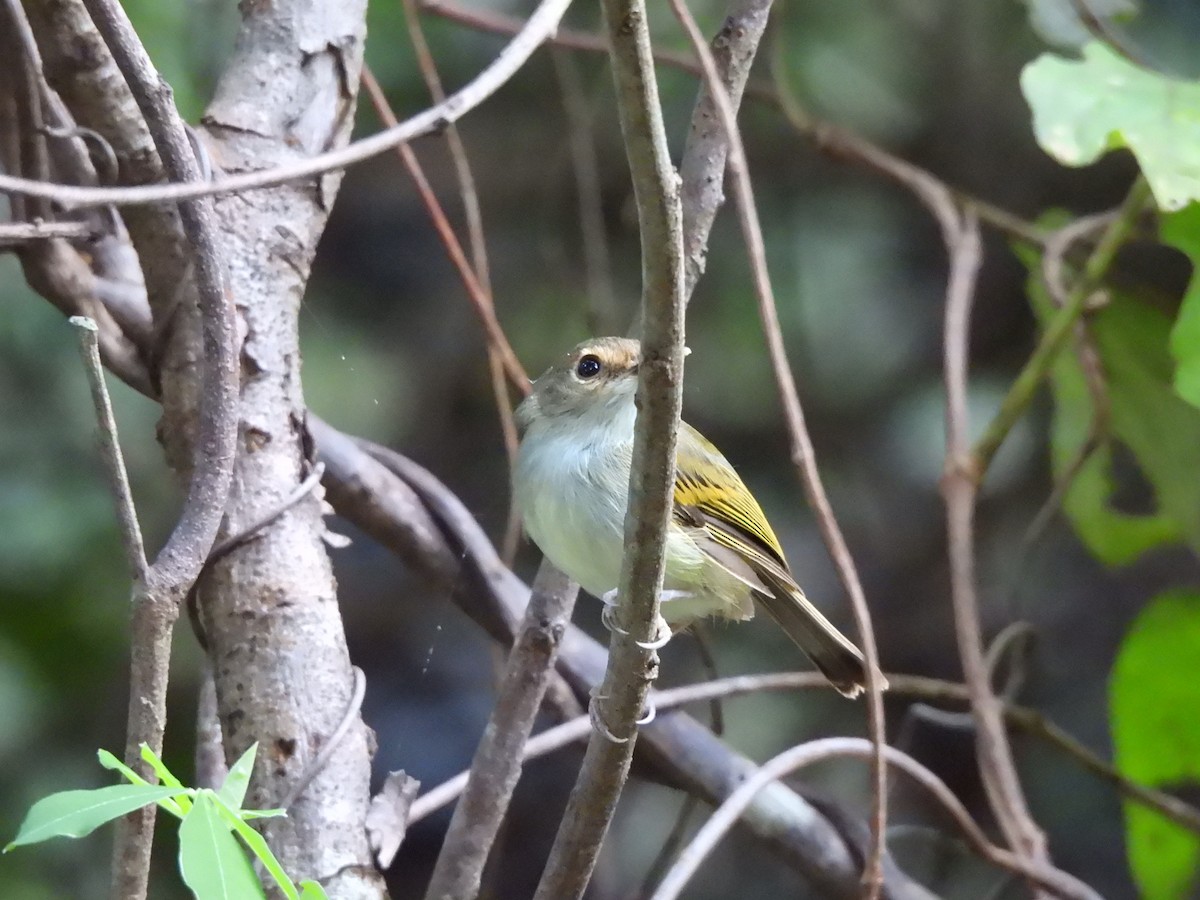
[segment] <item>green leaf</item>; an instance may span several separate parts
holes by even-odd
[[[1192,203],[1187,208],[1161,218],[1161,234],[1164,241],[1180,250],[1190,258],[1193,268],[1192,277],[1182,301],[1170,339],[1170,348],[1177,366],[1174,378],[1175,388],[1179,395],[1195,406],[1200,407],[1200,203]]]
[[[1113,508],[1112,449],[1107,443],[1098,448],[1078,473],[1064,499],[1063,509],[1079,536],[1098,559],[1111,565],[1127,564],[1155,545],[1183,542],[1200,552],[1200,457],[1200,411],[1180,399],[1171,386],[1172,364],[1168,351],[1171,322],[1160,313],[1123,295],[1114,294],[1108,307],[1088,319],[1103,363],[1110,406],[1110,436],[1124,444],[1133,454],[1154,491],[1156,508],[1150,515],[1135,515]],[[1076,353],[1066,350],[1057,359],[1051,373],[1055,409],[1050,441],[1054,476],[1062,477],[1087,438],[1094,409]],[[1031,303],[1043,324],[1055,313],[1037,269],[1038,256],[1027,250],[1017,251],[1022,260],[1032,269],[1027,288]]]
[[[240,812],[252,773],[258,745],[256,741],[250,746],[230,769],[218,793],[225,806],[235,812]]]
[[[255,855],[289,900],[298,900],[299,895],[293,882],[283,869],[261,834],[246,824],[239,812],[227,806],[220,796],[209,792],[204,792],[209,794],[222,818],[237,834]]]
[[[1043,150],[1065,164],[1076,166],[1089,164],[1109,150],[1125,146],[1135,154],[1159,205],[1163,210],[1177,210],[1200,197],[1200,82],[1177,80],[1136,67],[1100,42],[1092,42],[1083,48],[1083,60],[1071,60],[1048,52],[1026,66],[1021,77],[1022,90],[1032,110],[1035,135]]]
[[[302,891],[298,900],[328,900],[328,896],[323,887],[317,882],[310,880],[306,880],[301,883]]]
[[[198,900],[239,900],[265,897],[262,888],[247,857],[214,803],[212,792],[204,790],[197,793],[194,804],[180,826],[179,835],[180,844],[179,859],[180,870],[184,881]]]
[[[1195,713],[1200,706],[1200,680],[1195,677],[1196,662],[1200,657],[1200,594],[1181,591],[1161,595],[1142,611],[1121,644],[1110,682],[1109,694],[1115,761],[1120,772],[1137,781],[1160,787],[1185,782],[1200,783],[1200,719]],[[1143,898],[1150,900],[1170,900],[1191,895],[1200,854],[1200,837],[1141,805],[1127,801],[1124,805],[1130,866]]]
[[[164,785],[180,788],[185,787],[146,743],[141,743],[140,748],[141,758],[149,765]]]
[[[98,760],[103,768],[119,772],[133,784],[151,786],[148,782],[109,751],[100,748],[97,753]],[[190,808],[191,802],[186,789],[173,796],[159,801],[159,806],[177,818],[182,818]]]
[[[56,793],[42,799],[32,806],[13,841],[5,847],[5,852],[15,847],[39,842],[55,837],[83,837],[107,822],[147,805],[170,797],[177,792],[177,788],[130,784],[112,786],[90,790],[78,790]]]

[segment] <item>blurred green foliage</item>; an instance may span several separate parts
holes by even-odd
[[[1200,680],[1195,677],[1196,663],[1200,656],[1200,592],[1176,591],[1154,598],[1135,620],[1118,654],[1109,686],[1115,760],[1123,774],[1145,785],[1175,789],[1200,782],[1200,719],[1195,714],[1200,705]],[[1125,805],[1130,863],[1144,900],[1174,900],[1191,895],[1196,885],[1197,864],[1200,859],[1200,838],[1151,810],[1127,801]]]

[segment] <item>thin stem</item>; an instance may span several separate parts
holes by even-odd
[[[485,865],[507,811],[524,762],[522,748],[526,745],[545,693],[566,627],[571,618],[578,587],[550,566],[543,566],[533,585],[530,601],[510,654],[505,675],[482,738],[474,756],[467,781],[444,840],[426,894],[427,900],[450,900],[478,895]]]
[[[518,392],[524,397],[530,390],[530,381],[511,346],[496,316],[490,293],[473,270],[443,208],[433,192],[416,156],[406,142],[394,147],[412,178],[448,254],[467,290],[468,296],[483,325],[490,355],[498,357],[505,373]],[[362,82],[378,115],[389,128],[396,127],[396,118],[378,83],[369,69],[365,65],[362,72]],[[507,396],[501,408],[508,409]]]
[[[435,132],[456,121],[487,99],[509,80],[556,28],[571,0],[542,0],[521,31],[482,73],[446,100],[384,131],[338,149],[255,172],[226,176],[208,183],[186,183],[116,188],[91,188],[52,184],[0,174],[0,191],[50,199],[67,208],[157,203],[256,190],[345,168],[383,153],[417,137]],[[88,0],[89,6],[100,0]]]
[[[803,767],[838,755],[871,759],[876,749],[872,743],[859,738],[825,738],[790,748],[767,762],[726,800],[695,836],[650,900],[675,900],[719,841],[731,828],[756,794],[769,784]],[[1084,900],[1101,900],[1100,895],[1085,884],[1064,872],[1047,866],[1029,862],[992,845],[953,792],[934,774],[911,757],[890,746],[884,749],[888,763],[907,774],[928,791],[951,816],[971,845],[986,858],[1062,896]]]
[[[1116,216],[1105,230],[1062,306],[1046,327],[1033,353],[1014,381],[996,414],[974,446],[972,453],[972,464],[976,478],[982,478],[995,454],[1012,428],[1032,403],[1042,381],[1071,337],[1074,324],[1085,311],[1092,296],[1101,285],[1118,251],[1135,228],[1138,217],[1146,207],[1152,194],[1143,176],[1139,175],[1118,210]]]
[[[659,594],[662,586],[666,535],[673,506],[676,441],[682,399],[684,314],[681,217],[677,174],[671,164],[659,100],[644,0],[603,0],[622,131],[639,215],[643,280],[641,312],[643,344],[637,391],[638,411],[634,433],[624,551],[614,629],[605,676],[592,704],[597,722],[534,900],[576,900],[584,894],[628,773],[646,696],[658,670],[657,652],[649,648],[660,627]]]
[[[145,776],[153,777],[138,750],[144,742],[157,754],[162,754],[172,630],[185,597],[200,573],[223,516],[231,482],[237,427],[236,359],[232,304],[224,289],[224,271],[210,201],[195,201],[180,204],[181,224],[194,252],[192,267],[198,294],[203,344],[194,462],[185,503],[178,522],[142,582],[135,582],[131,643],[131,677],[125,762]],[[200,179],[201,172],[170,92],[154,67],[121,6],[114,0],[84,0],[85,6],[134,97],[169,176],[183,183]],[[115,897],[136,899],[146,896],[155,810],[153,804],[119,821],[114,856],[112,891]]]
[[[869,728],[873,745],[871,843],[863,875],[869,900],[878,896],[883,882],[882,865],[886,824],[886,770],[882,756],[886,738],[882,695],[886,683],[880,674],[878,655],[869,609],[853,559],[824,490],[799,395],[788,364],[766,260],[765,244],[754,200],[749,171],[733,105],[720,79],[715,61],[684,1],[670,1],[702,63],[709,92],[728,142],[728,161],[737,212],[750,260],[766,344],[784,411],[792,447],[792,456],[840,578],[850,598],[865,657]]]
[[[131,576],[135,582],[144,582],[149,568],[145,553],[143,540],[122,451],[120,445],[115,418],[106,384],[99,350],[98,327],[93,319],[81,316],[73,316],[67,321],[77,329],[81,353],[97,417],[102,458],[116,507],[117,518]]]

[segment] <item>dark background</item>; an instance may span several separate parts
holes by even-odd
[[[942,452],[941,321],[946,260],[936,224],[908,193],[861,168],[826,159],[770,106],[747,99],[742,118],[785,336],[829,493],[862,573],[886,670],[960,679],[951,620],[942,507],[937,488]],[[127,581],[108,496],[93,447],[93,417],[72,334],[58,314],[28,290],[12,257],[0,259],[0,836],[12,835],[27,806],[50,791],[106,783],[93,752],[122,747],[125,718]],[[488,381],[481,330],[410,183],[394,157],[385,155],[346,176],[301,317],[309,406],[338,427],[388,444],[424,464],[452,487],[496,539],[502,534],[508,506],[506,462]],[[810,112],[853,129],[965,190],[1028,219],[1053,206],[1092,213],[1119,201],[1135,171],[1120,155],[1083,171],[1064,170],[1037,149],[1017,80],[1022,67],[1070,29],[1033,30],[1026,7],[1016,2],[790,0],[771,30],[790,82]],[[1021,697],[1107,758],[1106,676],[1129,620],[1164,585],[1195,579],[1195,560],[1181,552],[1154,552],[1126,569],[1106,570],[1090,558],[1059,519],[1027,550],[1021,538],[1050,491],[1044,403],[1016,428],[989,475],[979,509],[979,582],[988,637],[1016,618],[1031,622],[1038,636]],[[562,94],[545,51],[460,127],[479,182],[498,314],[523,363],[534,375],[590,331],[578,208]],[[466,768],[489,709],[497,655],[477,627],[372,542],[337,522],[356,542],[334,553],[352,655],[369,679],[364,715],[379,737],[378,772],[402,767],[429,787]],[[744,249],[731,214],[723,213],[712,236],[708,267],[689,311],[685,416],[719,445],[759,496],[807,593],[852,634],[851,616],[798,485],[762,344]],[[1114,792],[1047,745],[1018,736],[1015,751],[1035,817],[1048,831],[1054,860],[1113,898],[1134,896],[1123,855],[1121,806]],[[985,423],[1033,344],[1023,271],[1001,235],[989,230],[972,331],[972,419]],[[639,287],[636,223],[607,70],[599,56],[575,56],[591,112],[617,308],[596,313],[608,331],[626,330]],[[138,2],[129,9],[190,118],[197,118],[235,28],[232,4]],[[529,765],[489,878],[488,897],[527,897],[537,878],[580,756],[573,750]],[[895,785],[890,846],[908,870],[949,897],[1018,896],[1024,891],[943,838],[952,829],[911,787]],[[749,697],[726,704],[728,740],[758,759],[817,735],[865,733],[865,707],[822,692]],[[101,896],[107,889],[108,834],[34,847],[0,860],[0,886],[6,899]],[[663,788],[635,781],[625,793],[591,896],[630,897],[669,830],[681,798]],[[154,439],[156,407],[119,385],[113,387],[126,453],[150,544],[163,538],[178,500]],[[939,774],[986,820],[969,729],[930,722],[893,696],[887,704],[891,738]],[[708,864],[688,897],[796,897],[795,875],[747,839],[734,834]],[[401,117],[427,105],[396,1],[373,6],[368,57]],[[1200,28],[1200,11],[1186,1],[1153,3],[1120,34],[1159,65],[1183,72]],[[807,666],[779,630],[759,621],[710,631],[722,675]],[[199,650],[185,625],[178,631],[167,761],[188,782]],[[491,59],[503,41],[426,15],[425,24],[448,86],[461,85]],[[420,897],[447,817],[414,827],[392,872],[395,897]],[[865,767],[839,761],[810,770],[804,784],[858,811],[867,809]],[[694,77],[662,69],[660,84],[673,151],[678,159],[697,86]],[[414,145],[448,211],[462,219],[443,138]],[[665,650],[664,682],[704,678],[690,637]],[[1127,267],[1176,291],[1188,271],[1176,258],[1132,258]],[[685,44],[664,4],[650,11],[663,48]],[[568,17],[574,28],[596,30],[598,10],[580,3]],[[595,633],[599,605],[584,598],[575,620]],[[708,34],[721,22],[718,4],[695,7]],[[531,578],[538,553],[524,545],[516,569]],[[174,838],[164,832],[159,863],[173,866]],[[153,895],[175,896],[165,870]],[[364,107],[359,133],[379,127]],[[1062,9],[1035,3],[1040,22]],[[1128,502],[1143,501],[1132,475]]]

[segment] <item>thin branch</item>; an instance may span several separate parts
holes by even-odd
[[[93,223],[70,221],[59,222],[35,220],[30,222],[0,222],[0,252],[22,247],[24,245],[57,238],[73,241],[91,239],[97,236],[97,229]]]
[[[172,628],[188,590],[201,570],[223,516],[231,478],[237,422],[236,374],[232,305],[224,290],[222,267],[210,203],[201,200],[180,205],[181,223],[194,251],[193,269],[198,290],[203,343],[202,383],[193,468],[186,502],[175,527],[144,580],[136,585],[132,630],[132,663],[126,751],[126,763],[152,778],[138,750],[143,742],[160,755],[166,716],[166,697]],[[143,115],[168,174],[181,181],[190,181],[200,174],[169,88],[157,73],[122,8],[113,0],[84,0],[91,18],[121,71]],[[114,854],[113,895],[124,898],[144,898],[147,887],[155,807],[151,805],[120,821]]]
[[[98,421],[101,453],[116,508],[117,518],[131,578],[136,582],[143,582],[149,573],[142,534],[129,482],[110,397],[107,389],[99,351],[98,328],[94,320],[76,315],[68,320],[77,329],[81,353]]]
[[[773,0],[733,0],[721,29],[712,41],[711,50],[699,36],[698,27],[692,40],[700,61],[701,88],[692,116],[688,137],[680,167],[682,203],[684,212],[685,296],[690,297],[705,267],[709,235],[717,213],[724,201],[724,175],[730,150],[729,130],[721,105],[735,111],[739,108],[759,45],[768,22]],[[714,87],[718,83],[722,89],[714,97]]]
[[[421,112],[392,128],[337,149],[259,171],[226,176],[208,183],[173,182],[168,184],[117,188],[90,188],[51,184],[0,174],[0,191],[49,199],[69,209],[112,204],[119,206],[176,201],[261,189],[345,168],[371,158],[422,135],[433,133],[456,121],[484,101],[509,80],[555,29],[571,0],[542,0],[521,31],[483,72],[445,101]],[[89,6],[97,4],[99,0],[87,0]]]
[[[505,815],[522,768],[522,754],[543,699],[574,604],[579,588],[551,566],[543,566],[534,582],[530,601],[508,660],[506,671],[484,734],[475,753],[466,786],[452,818],[425,895],[428,900],[475,897],[479,892],[484,867]]]
[[[1030,735],[1047,742],[1128,799],[1154,810],[1184,828],[1200,834],[1200,810],[1172,795],[1131,780],[1037,710],[1005,702],[1002,707],[1006,722]],[[650,699],[660,713],[686,705],[762,692],[829,689],[829,683],[820,673],[808,671],[735,676],[652,692]],[[889,674],[889,691],[895,695],[919,698],[925,702],[970,703],[970,692],[964,684],[921,676]],[[524,761],[547,755],[587,737],[590,727],[588,716],[581,716],[541,732],[530,739],[523,751]],[[429,790],[413,804],[410,824],[428,816],[453,802],[462,793],[468,774],[464,772]]]
[[[946,458],[943,486],[947,514],[952,593],[957,642],[977,728],[978,767],[993,811],[1010,847],[1019,855],[1043,863],[1047,858],[1045,837],[1033,819],[1026,804],[1002,722],[999,703],[992,689],[983,650],[974,564],[974,520],[977,486],[970,464],[968,394],[969,324],[981,254],[977,219],[968,211],[954,229],[947,224],[945,238],[951,257],[945,310]]]
[[[818,150],[835,160],[854,162],[890,179],[905,183],[897,174],[906,170],[936,179],[934,175],[900,158],[846,129],[811,117],[788,94],[785,84],[777,71],[776,84],[751,79],[745,86],[745,95],[783,110],[794,128],[813,142]],[[967,192],[947,186],[960,205],[974,209],[982,221],[1017,240],[1040,247],[1045,242],[1045,234],[1038,226]],[[449,0],[426,0],[422,8],[429,13],[477,30],[503,35],[514,35],[522,25],[521,20],[502,14],[465,7]],[[555,46],[590,53],[608,53],[604,36],[561,28],[547,41]],[[693,54],[659,50],[653,55],[657,64],[698,76],[704,74]]]
[[[490,292],[483,284],[467,260],[462,246],[454,232],[415,155],[407,143],[400,143],[395,148],[417,189],[448,254],[467,290],[468,296],[484,328],[490,356],[498,357],[510,381],[523,397],[530,392],[530,381],[511,346],[496,316]],[[390,128],[396,126],[396,118],[378,83],[368,68],[363,66],[362,82],[380,119]],[[506,396],[502,409],[509,409]]]
[[[660,629],[659,596],[663,581],[665,538],[673,505],[676,445],[683,386],[684,313],[681,218],[678,177],[670,161],[654,68],[644,0],[604,0],[603,6],[622,131],[638,210],[642,265],[642,344],[623,557],[607,669],[592,706],[597,722],[534,900],[578,900],[586,889],[630,767],[640,718],[649,688],[658,673],[658,659],[652,644]]]
[[[1138,218],[1150,200],[1151,194],[1145,178],[1139,175],[1091,254],[1061,308],[1047,325],[1034,351],[1014,381],[997,412],[972,450],[972,463],[976,478],[982,478],[995,454],[1012,428],[1032,402],[1042,381],[1073,332],[1074,324],[1085,311],[1092,296],[1101,285],[1118,251],[1135,227]]]
[[[327,765],[337,751],[341,742],[358,719],[365,695],[366,685],[365,675],[356,665],[353,669],[353,688],[342,717],[334,729],[324,741],[318,754],[313,758],[304,771],[290,787],[285,797],[279,802],[279,806],[285,810],[290,809],[302,795],[316,777]]]
[[[877,748],[871,742],[858,738],[826,738],[805,743],[783,752],[766,763],[727,799],[695,836],[650,900],[675,900],[704,860],[735,823],[755,794],[772,782],[816,762],[833,757],[848,756],[871,759]],[[934,774],[911,757],[891,746],[884,748],[888,763],[902,771],[927,790],[952,817],[970,844],[985,858],[1063,897],[1085,900],[1101,900],[1099,894],[1069,874],[1042,864],[1030,862],[993,845],[950,789]]]
[[[766,260],[765,246],[755,204],[749,171],[733,105],[721,82],[715,61],[684,1],[671,0],[672,6],[701,61],[710,95],[728,142],[728,161],[737,212],[750,260],[764,334],[791,441],[793,462],[797,467],[809,501],[840,578],[850,598],[865,657],[869,728],[875,752],[872,764],[872,792],[871,843],[863,874],[869,900],[878,896],[882,883],[882,865],[886,825],[886,772],[882,756],[886,738],[882,695],[887,683],[880,674],[878,655],[869,609],[853,559],[824,490],[799,395],[788,364]]]

